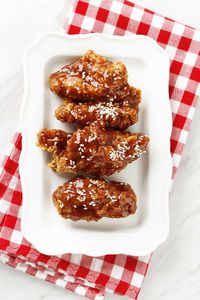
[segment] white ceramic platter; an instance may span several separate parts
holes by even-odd
[[[59,33],[50,33],[42,37],[27,49],[24,62],[25,92],[21,115],[21,128],[23,139],[23,144],[20,162],[20,170],[23,194],[22,222],[21,224],[22,232],[27,240],[31,242],[41,253],[54,255],[72,252],[97,256],[105,254],[111,254],[122,253],[132,255],[145,255],[150,253],[162,242],[166,239],[169,230],[168,197],[172,166],[170,151],[170,137],[172,124],[168,93],[169,60],[164,50],[157,45],[153,40],[144,36],[114,37],[100,34],[78,35],[69,36]],[[149,135],[150,141],[147,153],[120,173],[110,178],[129,183],[134,189],[138,197],[138,208],[136,214],[123,219],[103,219],[98,222],[92,222],[64,220],[58,214],[52,203],[52,193],[60,185],[64,183],[70,176],[62,176],[55,173],[46,166],[51,157],[36,147],[36,134],[43,127],[64,129],[68,131],[73,130],[72,126],[62,124],[54,118],[54,110],[63,101],[50,91],[47,78],[50,73],[57,70],[62,66],[71,62],[85,53],[89,48],[113,61],[123,61],[127,66],[130,84],[142,89],[142,101],[138,123],[129,129],[133,132],[142,132]]]

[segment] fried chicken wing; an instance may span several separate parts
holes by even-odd
[[[135,213],[136,209],[136,195],[129,184],[113,181],[108,181],[104,179],[86,178],[82,176],[78,176],[60,186],[53,194],[52,198],[55,206],[62,217],[75,221],[80,220],[93,221],[97,221],[103,217],[114,218],[123,218]]]
[[[145,152],[149,139],[147,136],[141,133],[136,133],[132,134],[126,131],[106,130],[102,128],[96,123],[92,123],[83,129],[79,129],[73,133],[71,137],[67,142],[66,149],[60,153],[55,151],[53,157],[53,161],[48,165],[54,170],[59,173],[77,173],[81,171],[89,174],[98,176],[111,175],[124,169],[127,165],[129,163],[139,158],[141,154]]]
[[[119,129],[123,130],[136,123],[138,118],[139,104],[141,100],[141,91],[133,87],[131,87],[129,95],[122,100],[117,102],[103,102],[99,101],[95,102],[77,103],[71,100],[66,100],[59,106],[55,112],[56,118],[62,122],[66,122],[70,123],[75,122],[80,126],[83,127],[97,120],[102,127],[107,127]]]
[[[104,99],[105,101],[109,98],[109,101],[117,101],[123,98],[129,94],[130,88],[128,82],[128,77],[126,68],[124,64],[120,62],[113,63],[102,56],[97,54],[91,50],[89,50],[79,59],[73,63],[65,66],[55,73],[52,73],[49,77],[49,83],[51,90],[61,97],[66,97],[73,100],[77,101],[81,100],[88,101],[96,101]]]
[[[50,130],[46,128],[44,128],[38,133],[37,138],[37,146],[44,150],[48,151],[50,153],[60,153],[64,150],[66,149],[67,142],[70,137],[71,139],[72,134],[71,133],[67,133],[64,131],[56,129],[52,129]]]

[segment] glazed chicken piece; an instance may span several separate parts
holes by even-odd
[[[37,146],[44,150],[48,151],[50,153],[55,153],[59,154],[64,150],[66,149],[67,143],[67,142],[72,135],[71,133],[67,133],[64,131],[57,129],[52,129],[50,130],[46,128],[44,128],[38,133],[37,138]]]
[[[82,176],[78,176],[60,186],[53,194],[53,202],[59,213],[63,217],[75,221],[79,220],[96,221],[104,217],[113,218],[123,218],[135,213],[136,209],[136,195],[129,184],[113,181],[108,181],[104,179],[86,178]]]
[[[51,129],[43,128],[37,135],[37,141],[36,145],[42,149],[43,150],[53,154],[52,155],[53,158],[52,161],[47,165],[53,169],[57,169],[57,162],[66,150],[67,145],[67,141],[72,137],[72,134],[58,129]]]
[[[139,158],[146,150],[149,139],[147,136],[141,133],[137,133],[131,134],[130,132],[102,129],[97,123],[93,123],[88,126],[73,133],[71,137],[67,142],[66,149],[60,152],[54,152],[53,157],[53,161],[48,165],[54,170],[59,173],[77,173],[81,171],[89,174],[98,176],[111,175],[124,169],[127,165],[129,163]],[[37,144],[43,149],[45,149],[39,143]]]
[[[128,82],[128,77],[126,68],[124,64],[120,62],[113,63],[102,56],[97,54],[91,50],[89,50],[79,59],[73,63],[65,66],[55,73],[52,73],[49,77],[49,84],[52,91],[61,97],[72,99],[79,102],[80,100],[89,101],[96,101],[101,100],[107,101],[108,98],[110,102],[111,101],[116,101],[120,100],[129,94],[130,88]]]
[[[62,122],[66,122],[71,123],[76,122],[79,126],[83,127],[90,124],[96,120],[102,127],[108,127],[122,130],[126,129],[130,126],[137,122],[138,118],[139,104],[141,100],[141,90],[131,87],[129,95],[122,100],[117,102],[101,102],[99,101],[95,102],[77,103],[71,100],[66,100],[59,106],[55,112],[56,118]]]

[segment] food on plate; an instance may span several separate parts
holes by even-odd
[[[50,153],[59,153],[64,150],[66,149],[67,142],[72,135],[71,133],[67,133],[64,131],[57,129],[52,129],[50,130],[46,128],[44,128],[38,133],[37,138],[37,146],[38,146],[43,150],[45,150],[49,152]]]
[[[71,134],[59,129],[42,129],[37,136],[37,146],[52,154],[52,161],[47,165],[58,173],[67,173],[76,174],[75,177],[57,188],[52,195],[54,205],[62,217],[75,221],[79,220],[96,221],[104,217],[111,218],[123,218],[135,213],[136,209],[136,195],[130,185],[125,183],[107,180],[101,177],[112,175],[124,169],[127,165],[140,157],[146,150],[149,140],[148,136],[142,133],[132,133],[124,130],[138,121],[139,103],[141,102],[141,90],[129,85],[126,66],[120,62],[112,62],[90,50],[74,62],[67,65],[49,76],[49,84],[52,91],[64,99],[63,103],[55,110],[55,117],[63,123],[75,123],[81,127]],[[89,177],[78,175],[78,173],[88,174],[96,177]]]
[[[74,62],[67,65],[63,67],[55,73],[50,74],[49,79],[49,84],[52,91],[61,97],[66,97],[73,100],[78,101],[96,101],[100,100],[109,101],[118,101],[129,95],[130,87],[128,83],[128,77],[126,68],[124,64],[120,62],[113,63],[102,56],[97,54],[91,50],[89,50],[80,58]]]
[[[59,173],[74,173],[76,174],[81,171],[89,174],[98,176],[111,175],[124,169],[128,164],[137,159],[145,152],[149,139],[147,136],[141,133],[131,133],[127,131],[107,130],[99,126],[98,123],[91,123],[90,125],[76,131],[75,131],[67,141],[65,149],[59,150],[61,149],[56,150],[56,145],[54,146],[53,159],[51,163],[49,163],[49,167]],[[45,150],[45,148],[38,139],[38,146]],[[52,139],[54,131],[53,130],[51,137]],[[40,138],[40,133],[38,135]]]
[[[129,184],[114,181],[110,181],[100,178],[88,178],[81,176],[77,176],[57,188],[52,197],[55,206],[62,217],[75,221],[79,220],[96,221],[104,217],[113,218],[123,218],[135,213],[136,209],[136,195]]]
[[[66,99],[57,109],[55,113],[56,118],[62,122],[75,123],[82,127],[86,126],[95,121],[97,121],[103,127],[107,127],[114,128],[122,130],[126,129],[130,126],[137,122],[138,118],[139,104],[141,100],[141,91],[131,86],[129,94],[121,100],[117,102],[104,102],[100,101],[92,102],[77,102],[70,99]]]

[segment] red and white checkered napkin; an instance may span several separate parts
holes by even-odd
[[[85,255],[65,254],[59,257],[55,256],[47,256],[40,253],[29,243],[23,237],[20,230],[20,224],[22,196],[18,167],[18,163],[21,150],[21,133],[16,133],[11,148],[4,161],[1,172],[0,183],[0,260],[22,271],[40,278],[92,299],[102,299],[107,292],[121,294],[136,299],[144,277],[146,273],[150,256],[142,257],[134,257],[123,255],[108,255],[101,257],[90,257]],[[171,107],[173,118],[173,129],[171,139],[171,148],[174,169],[173,177],[178,166],[194,112],[197,99],[197,91],[200,79],[200,31],[176,22],[143,8],[128,1],[87,0],[83,1],[75,1],[65,24],[65,32],[71,34],[94,32],[100,32],[123,35],[130,34],[141,34],[150,36],[158,42],[161,47],[165,48],[171,60],[169,90]]]

